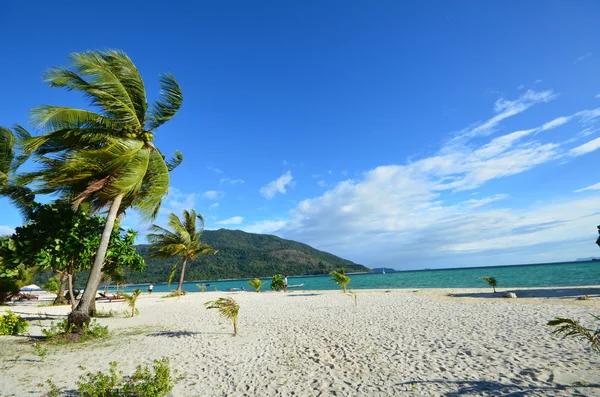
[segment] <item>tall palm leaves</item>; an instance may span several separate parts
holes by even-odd
[[[237,334],[237,320],[240,307],[238,303],[231,297],[225,298],[218,298],[217,300],[205,302],[206,309],[217,309],[220,315],[231,320],[233,324],[234,331],[233,335],[236,336]]]
[[[28,156],[18,149],[18,141],[30,138],[29,134],[23,127],[16,125],[12,131],[4,127],[0,127],[0,196],[8,197],[24,216],[28,216],[31,212],[34,198],[34,194],[21,183],[17,170],[26,160]]]
[[[152,225],[151,232],[147,237],[148,241],[152,244],[150,254],[150,258],[164,258],[179,257],[182,259],[182,263],[178,287],[176,292],[181,295],[184,278],[186,264],[188,259],[194,260],[198,255],[216,254],[218,251],[214,250],[207,244],[201,244],[200,239],[204,229],[204,218],[193,210],[184,210],[183,215],[183,221],[176,215],[172,213],[169,216],[169,220],[168,225],[171,231],[156,225]],[[200,224],[197,228],[197,220]],[[177,262],[174,267],[176,270]]]
[[[169,185],[169,172],[182,161],[182,156],[178,151],[173,160],[167,161],[153,143],[155,130],[174,116],[182,104],[182,94],[178,84],[171,74],[160,75],[160,97],[152,107],[148,108],[144,83],[136,67],[125,53],[113,50],[97,52],[72,53],[69,58],[72,67],[53,67],[45,74],[44,79],[50,86],[80,92],[88,99],[93,110],[44,105],[32,111],[32,120],[44,134],[27,140],[24,145],[27,152],[33,154],[41,169],[28,175],[29,181],[36,181],[39,193],[59,193],[71,199],[75,208],[84,201],[89,202],[94,210],[109,208],[107,220],[98,251],[82,299],[70,319],[76,325],[89,320],[86,316],[97,289],[109,239],[116,218],[128,208],[135,207],[149,220],[156,216]]]

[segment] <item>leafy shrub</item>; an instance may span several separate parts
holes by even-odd
[[[162,296],[162,298],[173,298],[177,297],[177,298],[186,294],[186,291],[181,291],[180,293],[176,291],[174,291],[166,295]]]
[[[255,279],[248,281],[248,284],[258,293],[260,289],[264,283],[259,278],[255,278]]]
[[[77,383],[79,392],[82,397],[114,397],[125,396],[148,397],[161,397],[166,395],[181,378],[172,376],[168,358],[164,358],[160,360],[154,360],[153,366],[138,366],[132,376],[127,378],[123,378],[123,372],[117,369],[118,362],[111,362],[108,375],[101,372],[94,373],[89,373],[81,377]]]
[[[273,276],[271,284],[271,289],[277,291],[283,290],[285,286],[284,285],[283,278],[281,274],[277,274]]]
[[[84,325],[82,334],[77,338],[66,338],[70,340],[75,339],[78,341],[85,341],[94,338],[105,338],[109,333],[108,326],[102,326],[94,319],[90,324]],[[72,333],[74,329],[74,325],[69,325],[67,318],[55,325],[53,321],[49,329],[44,328],[40,331],[49,339],[60,339]]]
[[[9,310],[7,310],[5,315],[0,317],[0,335],[10,335],[15,336],[24,333],[28,328],[29,322],[24,319],[20,316],[15,314]]]

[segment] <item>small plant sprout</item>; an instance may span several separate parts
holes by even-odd
[[[346,269],[342,268],[338,271],[333,271],[329,273],[332,277],[331,281],[335,282],[342,287],[344,293],[348,292],[347,291],[347,285],[350,283],[351,279],[345,275],[345,270]]]
[[[218,298],[217,300],[211,301],[205,303],[207,309],[217,309],[220,315],[231,320],[233,324],[234,331],[233,335],[236,336],[237,334],[237,319],[239,311],[239,305],[231,296],[226,298]]]
[[[255,279],[248,281],[248,284],[258,293],[264,283],[259,278],[255,278]]]
[[[564,338],[571,337],[577,337],[586,340],[590,343],[591,349],[599,353],[600,353],[600,326],[596,330],[585,327],[575,320],[566,318],[557,318],[546,323],[548,326],[559,327],[551,333],[558,335],[560,335]],[[590,314],[595,320],[600,321],[600,316]]]
[[[488,283],[493,289],[493,292],[496,293],[497,280],[493,277],[488,277],[486,276],[481,278]]]
[[[347,295],[354,298],[354,301],[356,307],[358,304],[358,297],[357,293],[353,290],[349,290],[347,293]]]
[[[204,293],[206,289],[206,285],[204,284],[196,284],[196,285],[201,291],[202,292]]]
[[[137,299],[140,295],[143,292],[139,289],[135,289],[132,294],[123,293],[119,293],[119,296],[123,297],[131,309],[131,317],[135,317],[134,316],[137,312],[135,307]]]

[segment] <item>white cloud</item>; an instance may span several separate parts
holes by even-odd
[[[507,194],[499,194],[492,196],[481,199],[471,199],[466,201],[460,204],[468,208],[477,208],[488,204],[496,201],[503,200],[509,197]]]
[[[541,131],[545,131],[562,125],[566,123],[570,120],[570,117],[559,117],[547,123],[546,123],[541,127]]]
[[[573,64],[576,64],[588,58],[592,55],[591,52],[589,52],[585,54],[581,56],[580,56],[574,60]]]
[[[277,193],[285,194],[287,190],[286,189],[287,186],[292,187],[294,186],[293,177],[291,171],[287,171],[277,179],[269,183],[261,188],[260,191],[261,195],[269,199],[273,198]]]
[[[220,181],[220,183],[229,183],[233,185],[242,184],[246,183],[245,182],[245,181],[241,179],[237,179],[221,178]]]
[[[218,204],[220,203],[216,202],[214,203],[210,205],[209,205],[208,209],[209,207],[209,210],[212,210],[218,207],[220,205]]]
[[[11,227],[8,226],[0,225],[0,236],[11,235],[15,232],[15,229]]]
[[[317,181],[317,185],[320,187],[324,188],[328,186],[328,183],[322,180],[318,180],[320,181]]]
[[[286,223],[286,221],[277,220],[279,221],[263,221],[241,228],[245,231],[251,233],[266,234],[270,234],[276,232],[282,228]]]
[[[215,167],[209,166],[207,166],[207,169],[214,172],[218,174],[223,174],[224,172],[220,169]]]
[[[598,94],[594,97],[596,98],[600,98],[600,94]]]
[[[590,141],[584,144],[574,148],[569,151],[570,156],[578,156],[589,153],[596,150],[600,147],[600,138],[596,138],[596,139]]]
[[[217,200],[225,196],[225,192],[221,191],[210,190],[203,193],[203,197],[212,200]]]
[[[193,209],[195,205],[197,197],[197,193],[185,193],[174,187],[170,187],[168,194],[164,200],[159,211],[160,214],[169,214],[172,212],[179,215],[186,209]]]
[[[240,216],[236,216],[223,220],[215,222],[216,224],[225,225],[238,225],[242,223],[244,218]]]
[[[599,183],[580,189],[573,191],[576,193],[577,193],[585,191],[596,190],[600,190],[600,183]]]

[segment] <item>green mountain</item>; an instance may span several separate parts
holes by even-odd
[[[286,240],[273,235],[256,234],[235,230],[222,229],[205,231],[202,236],[202,242],[207,243],[219,251],[216,255],[203,256],[186,264],[185,281],[262,277],[270,277],[278,273],[290,275],[306,275],[327,274],[332,270],[344,267],[347,272],[370,272],[368,268],[292,240]],[[169,273],[177,259],[148,259],[149,245],[139,245],[135,247],[145,259],[148,267],[143,273],[131,273],[127,275],[128,281],[133,283],[154,282],[163,282],[167,280]],[[180,276],[176,274],[174,281]]]

